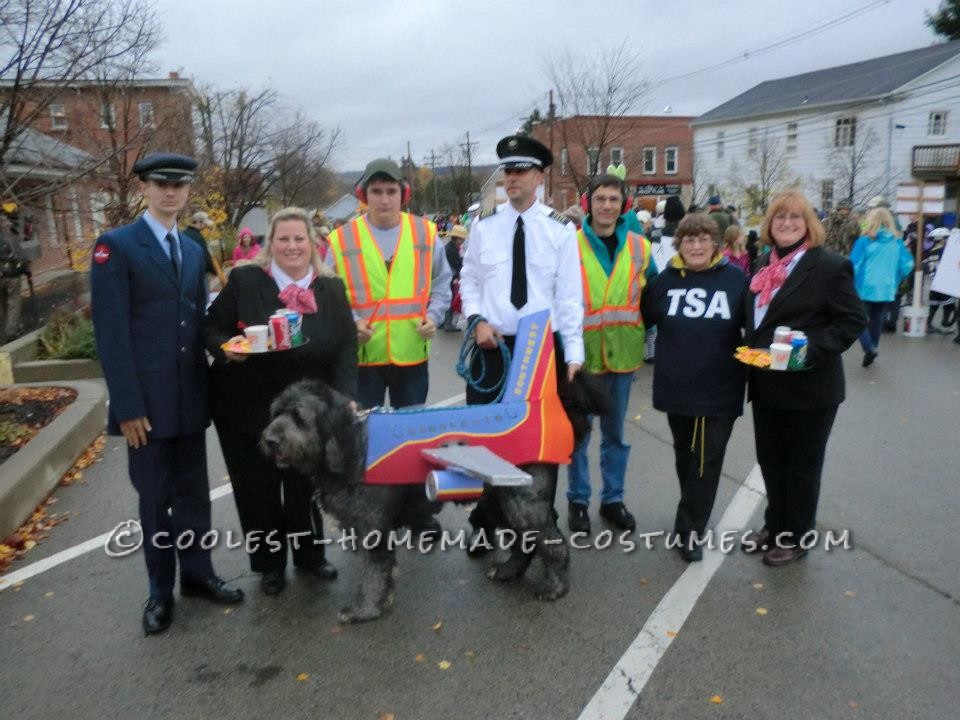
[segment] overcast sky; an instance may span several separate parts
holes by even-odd
[[[496,140],[513,131],[535,106],[545,112],[549,85],[543,70],[544,57],[558,48],[616,46],[625,40],[638,49],[653,89],[636,114],[660,115],[668,105],[674,115],[699,115],[762,81],[926,46],[937,40],[924,23],[923,10],[935,11],[938,0],[805,0],[648,0],[591,2],[582,0],[474,0],[383,0],[322,2],[303,0],[163,0],[157,6],[168,37],[155,56],[162,75],[176,68],[196,82],[222,87],[275,88],[290,106],[299,106],[322,123],[343,128],[344,141],[335,163],[340,170],[360,169],[372,157],[405,155],[408,140],[416,163],[445,143],[463,142],[466,130],[478,142],[476,163],[494,162]],[[660,80],[711,66],[776,42],[782,46],[684,80]]]

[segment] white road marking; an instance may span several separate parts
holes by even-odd
[[[638,634],[581,713],[577,720],[622,720],[628,713],[700,597],[726,557],[721,551],[705,549],[703,561],[691,564],[663,597]],[[744,529],[764,497],[762,478],[759,466],[755,465],[727,507],[716,527],[716,533],[732,530],[739,532]]]
[[[0,591],[38,575],[82,555],[103,547],[113,533],[113,529],[88,540],[10,573],[0,577]],[[232,493],[232,487],[229,482],[210,490],[210,500],[213,501]],[[444,407],[458,404],[464,401],[465,397],[463,392],[428,406],[429,407]]]

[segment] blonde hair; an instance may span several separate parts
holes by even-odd
[[[817,247],[823,245],[825,235],[825,231],[812,206],[803,194],[797,190],[787,190],[776,195],[772,200],[764,217],[761,228],[761,242],[768,245],[775,244],[769,230],[773,216],[785,211],[792,211],[799,212],[803,217],[807,230],[805,239],[810,247]]]
[[[885,229],[892,234],[896,234],[896,225],[893,216],[887,208],[881,206],[872,210],[867,214],[863,233],[874,240],[881,229]]]
[[[313,227],[309,213],[304,209],[297,207],[288,207],[280,210],[272,216],[268,232],[260,251],[252,262],[258,265],[265,270],[269,268],[273,260],[272,243],[277,226],[281,222],[292,220],[298,220],[304,224],[310,243],[310,265],[318,277],[332,277],[336,274],[321,260],[316,246],[317,240],[316,233]]]
[[[737,239],[743,235],[742,228],[738,225],[730,224],[724,232],[723,237],[723,245],[728,249],[733,250]]]

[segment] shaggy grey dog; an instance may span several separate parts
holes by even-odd
[[[353,412],[349,399],[318,380],[307,380],[288,387],[271,405],[271,422],[261,435],[261,450],[280,467],[292,467],[312,479],[319,506],[337,518],[344,529],[353,528],[360,539],[376,531],[382,540],[374,549],[361,551],[363,564],[353,605],[340,611],[341,622],[356,622],[377,619],[392,602],[395,561],[394,551],[385,540],[402,522],[399,512],[405,485],[377,485],[364,483],[367,423]],[[536,549],[544,566],[544,576],[535,591],[540,600],[557,600],[568,592],[569,548],[555,521],[553,507],[557,478],[557,466],[537,464],[522,468],[534,477],[531,487],[492,488],[500,513],[500,527],[512,528],[521,539],[528,532],[537,539]],[[524,551],[520,542],[514,542],[508,558],[494,565],[487,576],[502,582],[522,577],[534,555]],[[603,412],[607,399],[589,389],[562,398],[565,402],[588,403],[582,412]]]

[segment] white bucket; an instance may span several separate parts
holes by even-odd
[[[924,337],[926,333],[926,327],[928,315],[928,309],[924,306],[917,307],[913,306],[909,306],[902,309],[903,327],[903,335],[906,337]]]

